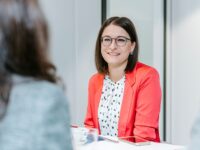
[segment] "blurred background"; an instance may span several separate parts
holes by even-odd
[[[96,1],[92,0],[62,0],[56,1],[40,0],[50,28],[51,38],[50,50],[52,59],[57,67],[58,74],[61,76],[66,86],[66,94],[70,104],[72,124],[76,124],[82,127],[87,105],[87,86],[89,78],[96,71],[94,63],[94,52],[96,39],[98,32],[103,20],[111,16],[128,16],[134,23],[139,36],[140,50],[140,61],[155,67],[159,71],[163,94],[162,107],[162,111],[160,117],[160,128],[162,140],[171,143],[185,145],[189,143],[191,126],[197,114],[200,104],[200,70],[198,66],[200,66],[200,1],[196,0],[153,0],[149,1],[145,0],[100,0]]]

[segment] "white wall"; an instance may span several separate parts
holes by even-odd
[[[163,1],[161,0],[155,0],[151,1],[143,0],[128,0],[124,1],[118,0],[110,0],[108,1],[107,2],[108,6],[107,7],[107,17],[114,16],[125,16],[131,19],[135,25],[138,35],[140,47],[139,56],[139,60],[147,64],[155,67],[159,72],[160,76],[161,85],[163,88]],[[161,112],[160,119],[160,132],[161,140],[163,137],[163,112]]]
[[[190,134],[191,126],[193,122],[200,105],[200,68],[199,70],[200,62],[200,41],[199,43],[200,35],[200,0],[169,0],[168,3],[168,21],[167,60],[167,100],[168,104],[167,107],[167,141],[176,144],[188,144],[190,138]]]
[[[66,85],[66,92],[71,107],[71,118],[72,124],[82,125],[86,110],[87,96],[87,87],[89,77],[95,72],[94,61],[94,53],[95,43],[98,31],[101,24],[101,1],[87,0],[82,1],[80,0],[60,0],[58,1],[40,0],[46,16],[49,23],[51,36],[51,43],[50,48],[52,56],[52,59],[56,65],[58,70],[58,74],[62,77],[64,82]]]

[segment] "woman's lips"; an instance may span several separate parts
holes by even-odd
[[[119,56],[121,54],[119,53],[113,52],[109,52],[106,54],[113,56]]]

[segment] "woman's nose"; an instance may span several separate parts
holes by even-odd
[[[112,49],[118,48],[117,47],[116,40],[114,39],[112,39],[112,41],[109,47]]]

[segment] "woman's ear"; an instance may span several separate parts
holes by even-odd
[[[131,46],[130,54],[133,54],[136,44],[136,42],[133,42]]]

